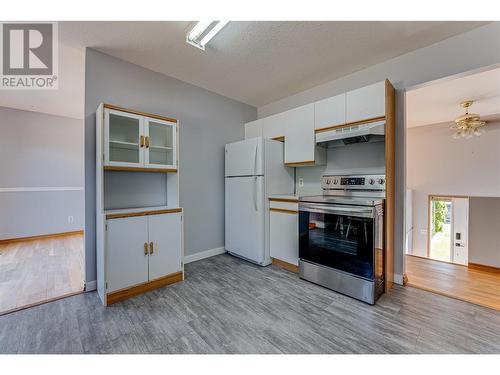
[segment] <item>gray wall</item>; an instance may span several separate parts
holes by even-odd
[[[95,246],[95,111],[100,102],[105,102],[146,112],[177,118],[180,122],[180,203],[185,211],[185,255],[224,246],[224,144],[244,138],[244,123],[257,119],[257,109],[189,84],[123,61],[91,49],[86,50],[85,113],[85,183],[86,191],[85,200],[86,222],[86,280],[91,281],[96,279]]]
[[[427,252],[428,228],[428,195],[484,196],[500,197],[500,121],[490,121],[486,128],[486,133],[482,136],[469,139],[454,139],[448,123],[409,128],[407,132],[407,187],[413,190],[413,223],[414,229],[412,255],[426,256]],[[474,251],[479,252],[482,248],[476,247]]]
[[[84,218],[83,167],[83,120],[0,107],[0,235],[0,239],[17,238],[79,230],[83,229]],[[68,223],[68,216],[73,216],[73,223]]]
[[[460,35],[445,40],[424,48],[417,50],[327,83],[299,93],[267,105],[263,106],[258,109],[259,118],[284,111],[292,108],[374,83],[388,78],[393,84],[396,89],[396,201],[395,271],[400,281],[404,268],[403,262],[404,242],[404,204],[405,182],[404,172],[405,164],[405,101],[404,92],[407,88],[433,80],[474,69],[500,63],[500,22],[494,22]]]
[[[484,197],[471,197],[469,200],[469,234],[468,259],[469,263],[473,263],[500,268],[500,198]]]

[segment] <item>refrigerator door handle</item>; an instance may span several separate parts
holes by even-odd
[[[258,147],[258,143],[255,144],[254,157],[254,175],[258,174],[257,173],[257,155]]]
[[[257,178],[255,175],[254,180],[254,187],[253,191],[254,205],[255,211],[258,211],[257,202]]]

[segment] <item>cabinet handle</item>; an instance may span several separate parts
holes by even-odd
[[[148,148],[149,148],[150,144],[150,138],[151,137],[147,136],[145,138],[145,147]]]
[[[140,147],[144,147],[145,142],[145,138],[142,134],[140,137]]]
[[[148,255],[148,244],[146,243],[144,243],[144,255]]]
[[[149,254],[153,254],[154,250],[154,243],[152,242],[150,242],[149,247]]]

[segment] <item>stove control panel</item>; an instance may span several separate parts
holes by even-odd
[[[370,175],[340,176],[326,175],[322,177],[322,188],[328,190],[385,190],[385,186],[386,182],[385,175]]]

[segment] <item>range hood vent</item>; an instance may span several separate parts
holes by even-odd
[[[330,130],[321,131],[316,134],[316,143],[323,143],[338,140],[342,140],[345,145],[350,144],[368,142],[370,139],[371,135],[385,135],[385,120],[380,121],[344,127],[334,128]]]

